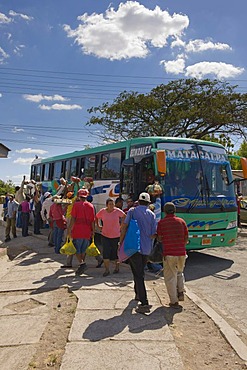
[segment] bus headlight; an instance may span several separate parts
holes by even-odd
[[[229,222],[229,223],[226,229],[230,229],[238,227],[237,226],[237,220],[233,221]]]

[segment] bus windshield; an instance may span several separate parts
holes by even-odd
[[[235,207],[236,203],[231,170],[227,155],[224,149],[219,147],[207,145],[183,143],[158,143],[156,148],[166,150],[167,170],[166,176],[161,180],[165,191],[164,192],[165,201],[173,201],[180,210],[186,212],[200,209],[223,210]]]

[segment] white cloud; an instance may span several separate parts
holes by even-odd
[[[207,62],[203,61],[205,62],[200,62],[190,66],[186,67],[186,71],[185,75],[188,77],[199,78],[203,78],[207,75],[213,75],[217,78],[219,79],[235,77],[239,75],[244,72],[244,68],[236,67],[230,64],[228,64],[221,62]]]
[[[171,42],[171,48],[179,47],[180,48],[185,48],[186,43],[180,39],[178,38],[175,39],[175,40]]]
[[[0,24],[3,23],[4,24],[5,23],[6,24],[11,22],[12,21],[10,17],[9,19],[5,14],[1,13],[0,14]]]
[[[0,64],[3,64],[5,60],[5,59],[9,58],[9,56],[0,46]]]
[[[81,109],[83,108],[79,105],[73,104],[74,105],[58,104],[54,104],[50,106],[44,105],[39,105],[39,108],[42,110],[70,110]]]
[[[0,98],[3,96],[1,92],[0,94]]]
[[[185,62],[184,58],[180,57],[179,56],[176,60],[170,61],[165,61],[165,60],[160,62],[160,64],[164,65],[164,68],[167,73],[177,74],[184,73],[185,66]]]
[[[211,41],[205,41],[200,39],[196,39],[189,42],[185,47],[185,51],[189,53],[192,52],[196,53],[197,52],[201,52],[211,50],[218,50],[223,51],[228,50],[232,50],[232,49],[228,44],[222,43],[218,43],[220,42],[215,43]]]
[[[23,19],[24,20],[29,21],[33,20],[33,17],[20,13],[18,13],[12,10],[10,10],[9,13],[10,16],[15,17],[19,17]]]
[[[34,153],[32,154],[42,155],[48,153],[48,151],[40,149],[24,148],[20,150],[16,150],[17,154],[18,153],[24,154],[23,153],[29,154]]]
[[[11,130],[14,134],[15,133],[24,132],[24,129],[15,127]]]
[[[116,11],[111,7],[106,11],[105,15],[93,13],[91,16],[85,13],[77,19],[82,23],[73,31],[69,25],[64,25],[64,29],[68,37],[74,38],[77,43],[85,54],[92,54],[98,57],[113,60],[120,60],[134,57],[143,58],[147,56],[149,52],[148,45],[150,44],[154,47],[161,48],[166,46],[167,40],[170,36],[179,37],[189,25],[189,18],[185,15],[175,13],[171,15],[166,11],[162,11],[160,7],[156,6],[154,10],[147,9],[142,5],[134,1],[128,1],[125,3],[120,3],[119,7]]]
[[[25,47],[25,45],[19,45],[15,47],[13,51],[16,55],[21,56],[22,56],[22,49],[26,48]]]
[[[34,157],[24,158],[21,157],[17,158],[17,159],[13,161],[13,163],[23,165],[31,165],[32,161],[33,163]]]
[[[23,176],[25,176],[25,179],[28,180],[30,179],[30,174],[26,174],[22,173],[24,174],[10,175],[12,176],[6,175],[6,179],[11,179],[14,183],[17,187],[17,185],[21,185],[22,179],[23,181]]]
[[[51,101],[67,101],[71,99],[64,98],[64,97],[60,95],[56,95],[50,96],[40,94],[36,95],[30,95],[26,94],[22,97],[26,100],[38,103],[42,101],[42,100]]]

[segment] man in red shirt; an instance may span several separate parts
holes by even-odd
[[[169,305],[174,308],[179,308],[178,301],[184,301],[184,277],[183,273],[186,257],[186,246],[188,238],[188,229],[184,220],[175,215],[176,209],[175,205],[171,202],[167,202],[164,207],[164,211],[166,214],[165,218],[159,221],[157,229],[158,240],[162,242],[163,248],[163,256],[164,278],[170,301]]]
[[[84,260],[87,247],[89,246],[91,237],[94,235],[94,228],[95,214],[93,205],[87,201],[87,197],[89,193],[87,189],[80,189],[78,192],[79,201],[74,203],[71,213],[71,220],[69,225],[68,232],[67,236],[72,236],[74,245],[77,251],[76,255],[80,265],[76,272],[76,275],[80,275],[83,274],[87,266]]]

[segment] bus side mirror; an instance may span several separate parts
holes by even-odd
[[[165,176],[166,172],[166,155],[165,150],[157,150],[156,153],[157,166],[158,172],[162,175],[160,176]]]
[[[247,179],[247,158],[241,157],[241,158],[240,160],[243,173],[244,180],[245,179]]]

